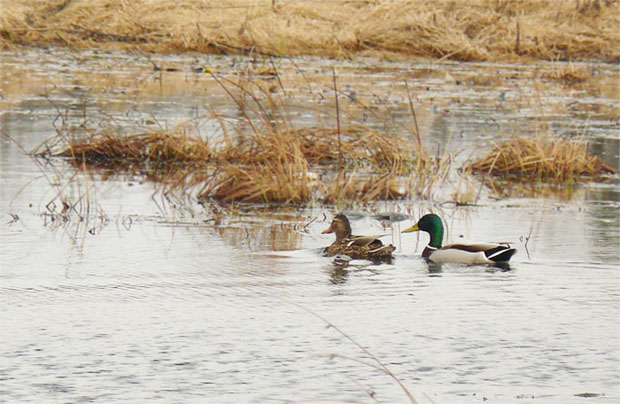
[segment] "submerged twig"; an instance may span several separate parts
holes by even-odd
[[[531,262],[530,252],[529,254],[528,244],[530,240],[534,225],[533,222],[527,237],[525,239],[524,247],[528,257],[528,261],[529,259]]]
[[[316,317],[327,324],[328,328],[332,328],[356,346],[373,360],[377,365],[350,358],[346,359],[351,359],[363,364],[370,366],[382,371],[393,379],[400,387],[406,395],[410,402],[414,404],[418,403],[403,383],[395,374],[388,369],[386,365],[367,349],[360,344],[355,339],[331,322],[312,310],[305,307],[298,303],[281,298],[285,301],[303,310]],[[331,354],[334,356],[344,357],[337,354]]]
[[[340,119],[340,115],[338,95],[337,85],[336,74],[335,68],[333,68],[333,80],[335,101],[336,111],[337,134],[338,144],[338,178],[340,182],[342,167],[342,146],[341,142]]]

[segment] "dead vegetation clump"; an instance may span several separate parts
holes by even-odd
[[[519,137],[497,145],[490,153],[464,168],[473,172],[507,178],[518,178],[524,180],[563,183],[575,182],[584,177],[591,178],[610,173],[616,173],[615,169],[605,163],[599,158],[588,153],[586,142],[540,135],[534,138],[525,138]]]
[[[71,139],[67,141],[67,147],[54,155],[71,158],[80,164],[85,163],[90,165],[108,167],[136,165],[151,166],[155,167],[165,165],[169,166],[182,163],[208,161],[211,155],[211,150],[208,143],[199,138],[188,136],[184,134],[178,134],[161,132],[143,133],[125,136],[104,132],[98,132],[80,140]]]
[[[409,148],[405,141],[390,134],[357,126],[340,128],[340,141],[337,128],[306,128],[257,132],[235,137],[235,141],[228,139],[212,143],[197,136],[191,136],[183,132],[156,132],[122,135],[105,132],[97,132],[80,139],[65,135],[66,148],[56,153],[56,156],[74,158],[77,162],[105,166],[136,164],[146,164],[161,166],[192,162],[197,164],[218,163],[244,164],[248,165],[261,164],[267,161],[286,162],[290,156],[300,155],[309,164],[330,166],[335,164],[340,157],[350,164],[362,165],[372,168],[378,172],[394,172],[405,174],[411,171],[414,156],[403,151]]]
[[[78,166],[87,165],[119,170],[135,170],[148,171],[147,178],[165,184],[169,188],[200,187],[199,195],[201,199],[211,198],[223,201],[301,203],[316,199],[328,202],[357,200],[366,201],[377,199],[398,199],[407,196],[415,186],[430,193],[431,181],[426,180],[439,165],[425,155],[415,155],[404,141],[388,133],[356,127],[345,127],[340,130],[340,140],[337,129],[321,128],[309,128],[255,132],[235,136],[233,140],[227,137],[211,143],[197,136],[180,133],[159,132],[122,135],[100,132],[81,138],[65,133],[59,136],[58,144],[46,147],[39,155],[71,158]],[[337,167],[342,160],[343,167]]]
[[[378,172],[383,172],[393,170],[403,174],[410,170],[406,168],[412,163],[414,155],[408,155],[402,151],[410,148],[405,141],[389,134],[359,126],[352,126],[341,128],[339,133],[338,128],[306,128],[290,131],[289,135],[299,140],[303,154],[310,164],[332,164],[338,161],[340,155],[346,161],[362,162],[368,164]],[[341,139],[340,148],[336,147],[339,143],[339,134]]]
[[[198,199],[207,199],[211,198],[219,201],[230,202],[234,201],[258,203],[289,203],[302,204],[311,200],[312,192],[307,170],[307,162],[303,159],[298,158],[281,164],[271,160],[259,165],[230,165],[222,169],[220,174],[213,176],[214,181],[207,181],[204,190],[199,194]]]
[[[544,78],[559,81],[569,86],[574,85],[588,81],[591,78],[593,74],[591,66],[583,66],[579,67],[572,64],[557,68],[551,71],[543,73],[541,76]]]
[[[366,174],[356,172],[352,172],[339,177],[332,178],[332,180],[326,183],[325,196],[322,200],[327,203],[341,203],[345,201],[350,201],[367,202],[373,200],[399,200],[416,192],[416,188],[407,182],[408,177],[395,175],[391,173],[375,176],[370,176]]]
[[[525,0],[521,1],[487,0],[455,1],[451,0],[363,1],[331,0],[306,1],[292,0],[203,0],[199,1],[145,0],[126,1],[118,0],[30,0],[25,2],[3,1],[0,19],[0,48],[8,48],[15,45],[38,46],[58,45],[73,48],[137,49],[141,51],[165,53],[192,52],[216,54],[243,54],[254,53],[279,56],[314,55],[330,57],[351,57],[357,54],[380,56],[400,55],[469,61],[504,61],[508,58],[527,58],[541,60],[600,60],[611,62],[620,60],[620,3],[616,0]]]

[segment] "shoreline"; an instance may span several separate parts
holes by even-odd
[[[516,62],[559,61],[620,63],[620,2],[613,0],[586,0],[578,2],[560,2],[549,0],[528,0],[517,4],[491,0],[473,0],[469,2],[440,1],[382,1],[348,2],[343,0],[310,2],[304,1],[241,0],[222,2],[174,2],[167,0],[124,2],[117,0],[55,0],[51,1],[31,0],[19,4],[4,2],[0,19],[0,48],[61,46],[76,50],[90,49],[132,51],[165,54],[191,53],[264,55],[286,57],[307,55],[349,59],[360,56],[394,59],[422,58],[471,62]]]

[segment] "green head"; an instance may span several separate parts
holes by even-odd
[[[438,215],[432,214],[428,214],[419,219],[417,224],[413,226],[402,231],[404,233],[422,230],[430,234],[430,238],[429,246],[437,248],[441,248],[442,244],[443,234],[443,225],[441,220]]]

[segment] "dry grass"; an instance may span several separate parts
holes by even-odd
[[[569,64],[565,66],[559,67],[549,72],[542,73],[541,77],[558,81],[570,86],[588,81],[593,75],[592,66],[576,66],[572,64]]]
[[[532,138],[525,138],[519,137],[497,145],[491,152],[479,160],[469,165],[464,169],[476,172],[501,177],[517,177],[523,180],[563,183],[577,181],[583,177],[598,177],[607,173],[615,173],[615,169],[605,163],[597,157],[590,155],[587,150],[587,145],[584,141],[558,138],[542,135]]]
[[[452,200],[456,206],[476,206],[478,203],[482,189],[482,183],[478,184],[478,183],[468,170],[460,170],[458,183],[453,186]]]
[[[357,54],[370,55],[400,55],[471,61],[487,61],[513,59],[574,60],[601,60],[611,62],[620,60],[620,5],[618,0],[475,0],[465,1],[443,0],[378,0],[358,1],[336,0],[309,1],[295,0],[202,0],[198,1],[146,0],[127,1],[117,0],[32,0],[22,2],[1,0],[0,31],[0,49],[18,45],[35,46],[59,45],[75,48],[136,49],[141,51],[167,53],[189,52],[234,54],[254,53],[283,56],[316,55],[331,57],[350,57]]]
[[[339,149],[338,130],[334,128],[316,128],[288,129],[250,133],[241,136],[236,135],[234,140],[227,138],[213,144],[197,136],[186,134],[182,128],[178,128],[176,132],[153,132],[128,135],[120,135],[104,132],[96,132],[78,140],[65,139],[67,148],[54,154],[60,157],[71,157],[77,161],[94,165],[109,166],[135,164],[168,165],[192,162],[197,164],[210,163],[262,164],[266,161],[286,162],[289,156],[302,155],[308,164],[333,165],[338,161]],[[405,174],[412,170],[413,156],[404,151],[410,147],[405,141],[390,134],[358,126],[340,128],[340,152],[344,160],[370,168],[377,172],[390,172]]]
[[[68,157],[74,159],[78,164],[86,163],[90,165],[109,167],[125,166],[137,164],[147,166],[171,165],[192,162],[208,162],[211,157],[211,150],[208,143],[199,138],[181,134],[157,132],[136,134],[128,136],[117,135],[105,132],[98,132],[80,140],[69,140],[66,148],[55,155],[62,157]]]
[[[244,202],[265,203],[277,202],[282,203],[294,203],[298,204],[310,201],[311,197],[311,189],[307,174],[307,165],[305,160],[301,158],[281,164],[268,161],[261,165],[243,166],[231,165],[222,170],[222,174],[218,176],[216,180],[207,182],[205,190],[198,197],[202,199],[211,198],[225,202],[238,201]]]
[[[312,128],[255,132],[224,138],[212,144],[196,135],[189,135],[180,128],[178,133],[153,132],[130,135],[118,135],[101,132],[77,138],[74,133],[60,131],[56,145],[46,145],[41,155],[70,158],[79,168],[85,164],[119,171],[134,170],[146,171],[149,179],[166,185],[167,189],[200,186],[200,199],[212,198],[223,201],[303,203],[316,199],[328,202],[365,201],[379,199],[397,199],[405,197],[416,187],[429,192],[432,184],[440,179],[435,174],[440,166],[426,156],[416,156],[405,142],[390,134],[357,127],[341,128],[340,148],[338,142],[336,129]],[[338,148],[342,151],[344,164],[343,171],[338,171]]]

